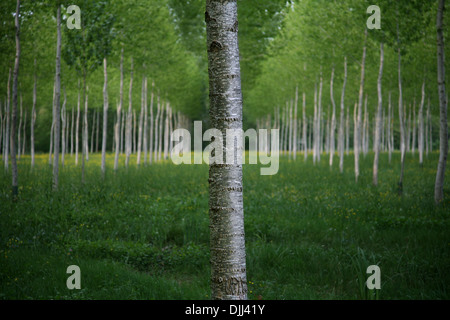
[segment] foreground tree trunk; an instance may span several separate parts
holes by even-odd
[[[247,299],[246,265],[243,200],[242,164],[225,164],[211,163],[209,172],[210,218],[211,281],[212,299]],[[211,105],[210,116],[212,127],[221,131],[223,135],[227,129],[235,129],[242,130],[242,98],[238,38],[237,1],[207,0],[205,17],[207,30],[207,41],[209,68],[210,100]],[[239,152],[234,146],[228,146],[223,150],[230,149]]]
[[[373,183],[375,186],[378,185],[378,168],[380,148],[380,140],[381,130],[382,118],[381,120],[382,114],[382,79],[383,71],[384,55],[384,51],[383,42],[380,45],[380,66],[378,79],[377,83],[378,99],[378,107],[376,115],[376,123],[375,134],[374,149],[375,153],[374,157],[373,172]]]
[[[435,200],[436,204],[440,204],[444,198],[444,192],[443,194],[445,171],[448,152],[448,138],[447,115],[447,100],[445,89],[445,54],[443,22],[444,11],[445,7],[444,0],[440,0],[438,5],[437,22],[436,26],[437,30],[437,53],[438,87],[440,114],[440,153],[435,184]]]
[[[13,97],[11,129],[11,136],[10,140],[11,146],[11,156],[12,178],[12,194],[15,199],[18,195],[18,172],[16,154],[16,133],[17,111],[18,79],[19,73],[20,51],[20,26],[19,22],[20,10],[20,0],[17,0],[15,20],[15,27],[16,31],[15,35],[16,45],[16,51],[14,68],[13,79]],[[7,157],[5,161],[8,161]]]

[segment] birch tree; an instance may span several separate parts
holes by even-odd
[[[343,86],[341,95],[340,108],[340,118],[339,135],[338,140],[339,138],[339,166],[341,174],[343,172],[344,158],[344,150],[345,146],[344,139],[344,131],[345,103],[345,93],[347,78],[347,57],[344,57],[344,75]]]
[[[118,165],[119,157],[121,150],[121,116],[122,112],[123,94],[123,62],[124,50],[123,46],[121,50],[120,67],[120,80],[119,99],[119,103],[117,107],[117,121],[115,125],[115,145],[116,143],[115,155],[114,170],[118,170]]]
[[[382,41],[380,47],[380,66],[378,78],[377,82],[378,102],[378,106],[376,116],[376,125],[375,132],[374,149],[375,153],[374,157],[373,170],[373,184],[378,186],[378,169],[380,149],[380,140],[382,119],[382,78],[383,74],[384,52],[384,46]]]
[[[13,79],[13,103],[12,107],[11,130],[11,136],[10,140],[11,146],[11,157],[12,179],[12,194],[14,200],[18,195],[18,172],[16,154],[16,133],[17,111],[18,81],[19,73],[20,55],[21,51],[20,46],[20,25],[19,21],[20,13],[20,0],[17,0],[15,16],[15,33],[16,47],[14,68]],[[9,160],[6,158],[6,162]]]
[[[211,290],[213,299],[247,299],[247,290],[243,200],[242,164],[228,164],[210,163],[209,182],[210,229],[211,271]],[[210,120],[212,127],[218,129],[224,136],[226,129],[235,129],[242,130],[242,99],[238,39],[237,1],[206,0],[205,21],[206,19],[210,97]],[[236,150],[234,144],[223,149],[225,154],[230,148],[236,153],[242,150]]]
[[[436,204],[442,203],[444,196],[444,183],[446,163],[448,154],[448,136],[447,113],[447,101],[445,83],[445,52],[443,22],[444,18],[445,0],[439,0],[436,23],[437,37],[437,49],[438,89],[439,99],[440,121],[440,153],[436,177],[434,197]]]
[[[101,168],[103,175],[105,174],[106,170],[106,156],[107,138],[107,134],[108,112],[109,105],[108,96],[108,84],[107,63],[107,59],[105,56],[103,60],[104,72],[104,76],[103,99],[103,124],[102,147],[102,157]]]
[[[355,135],[354,142],[355,140],[354,147],[355,169],[355,182],[358,182],[358,178],[360,173],[359,168],[360,145],[361,129],[362,106],[363,102],[363,94],[364,88],[365,70],[366,50],[367,30],[366,28],[365,33],[362,61],[361,66],[361,77],[359,93],[359,98],[357,107],[358,111],[357,112],[357,116],[355,124],[355,128],[354,135]]]

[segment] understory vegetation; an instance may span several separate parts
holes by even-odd
[[[16,202],[11,199],[10,174],[0,171],[0,299],[210,299],[209,228],[208,205],[208,165],[174,165],[168,160],[149,166],[136,167],[134,160],[129,167],[113,172],[114,154],[107,154],[107,173],[103,179],[100,168],[101,154],[92,154],[86,165],[86,181],[82,185],[79,166],[75,166],[73,157],[68,156],[60,174],[60,190],[52,191],[52,172],[46,154],[36,155],[36,167],[31,171],[29,158],[26,154],[19,160],[20,192]],[[337,170],[330,170],[326,155],[315,166],[310,156],[306,162],[281,157],[279,173],[273,176],[260,176],[260,165],[244,165],[244,203],[248,292],[249,299],[449,299],[450,278],[449,189],[444,189],[446,201],[439,206],[434,205],[433,194],[438,153],[431,153],[419,167],[418,156],[407,154],[403,192],[401,196],[396,193],[401,154],[394,153],[390,164],[386,153],[381,155],[378,188],[371,185],[373,154],[361,158],[361,177],[356,185],[354,181],[352,154],[347,155],[343,175]],[[378,265],[381,270],[381,289],[374,292],[365,287],[368,265]],[[79,265],[81,272],[81,290],[69,290],[66,286],[68,265]]]

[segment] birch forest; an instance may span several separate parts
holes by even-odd
[[[435,300],[450,299],[450,191],[447,165],[448,145],[448,103],[449,63],[444,54],[449,42],[450,4],[444,0],[341,0],[233,0],[5,0],[0,2],[0,191],[0,299],[115,300],[337,300],[414,299]],[[245,130],[241,143],[217,147],[228,135],[228,130]],[[228,157],[230,149],[236,155],[243,150],[242,163],[213,163],[220,156]],[[179,151],[178,132],[184,132],[181,153],[193,162],[175,163],[173,155]],[[197,314],[192,303],[180,315]],[[268,176],[262,173],[269,165],[277,169]]]

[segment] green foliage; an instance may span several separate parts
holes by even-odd
[[[79,5],[81,12],[81,29],[74,29],[62,28],[65,33],[65,42],[63,46],[63,57],[68,65],[75,68],[81,74],[85,72],[90,72],[98,66],[102,64],[103,58],[107,57],[111,50],[111,44],[115,36],[114,25],[115,18],[111,11],[112,6],[110,1],[99,1],[79,0],[70,4]]]

